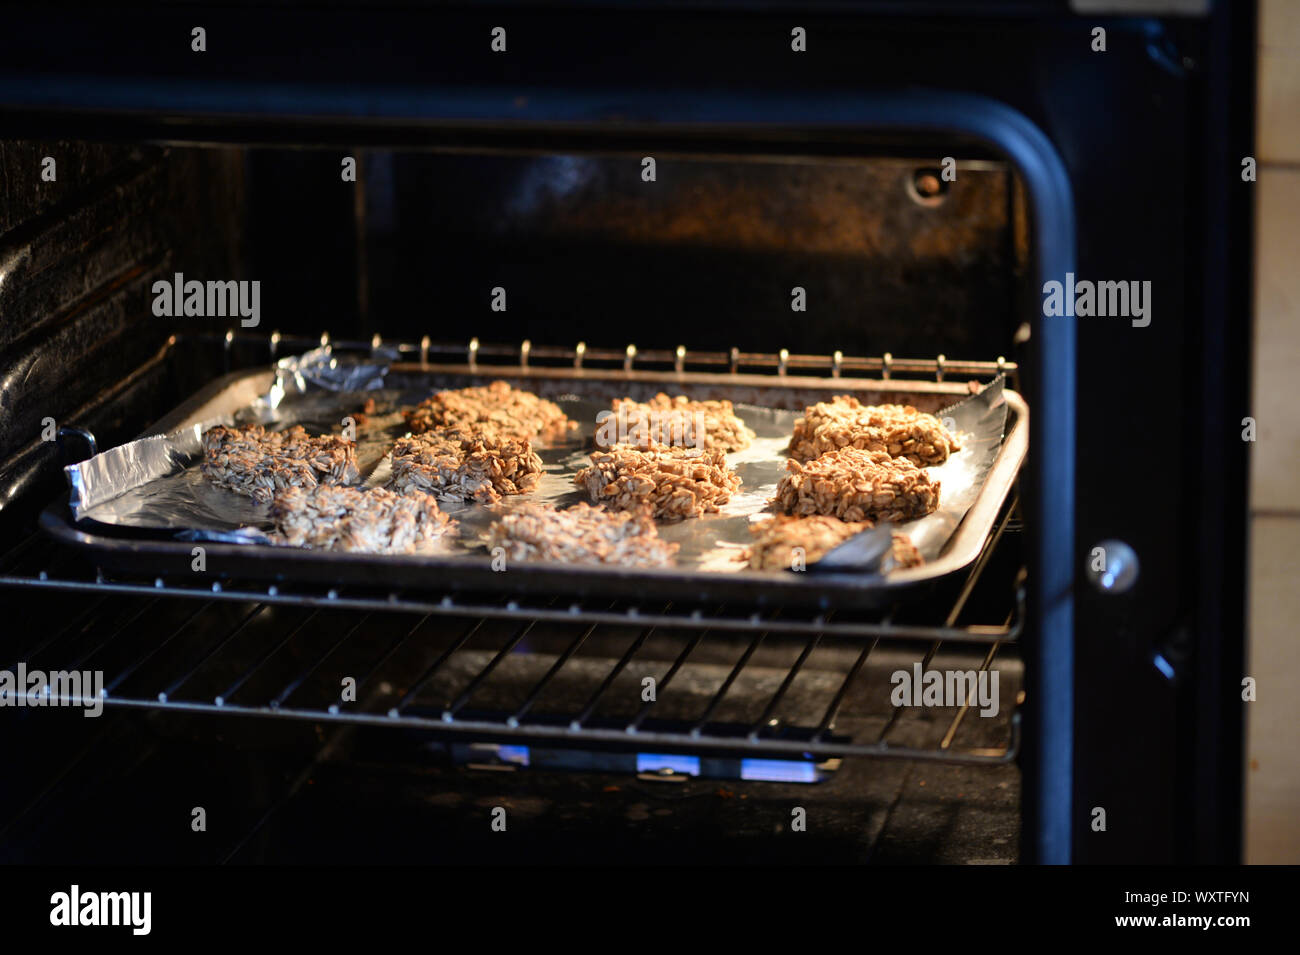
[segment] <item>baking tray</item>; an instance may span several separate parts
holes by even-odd
[[[883,577],[855,572],[702,571],[695,568],[642,569],[513,561],[507,573],[494,570],[489,554],[421,555],[370,555],[204,541],[206,568],[193,570],[193,542],[140,537],[94,524],[76,524],[66,502],[54,502],[41,516],[42,529],[60,541],[86,552],[105,571],[157,576],[202,575],[213,578],[436,592],[560,594],[577,597],[690,604],[744,603],[759,606],[813,606],[825,609],[869,608],[921,599],[960,584],[962,573],[978,556],[1015,481],[1027,449],[1028,409],[1018,392],[1003,389],[1008,412],[1003,443],[974,502],[938,556],[921,567],[896,570]],[[549,398],[575,394],[604,402],[627,395],[643,401],[660,390],[700,398],[728,398],[737,403],[796,410],[836,394],[854,394],[867,403],[907,403],[933,413],[971,394],[970,383],[532,366],[394,363],[389,374],[416,376],[432,390],[504,380]],[[238,371],[216,379],[141,435],[159,435],[235,413],[266,394],[275,377],[271,369]]]

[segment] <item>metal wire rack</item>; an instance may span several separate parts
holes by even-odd
[[[264,335],[230,330],[222,338],[228,371],[232,364],[231,354],[237,344],[266,349],[266,356],[273,359],[314,347],[330,346],[347,351],[367,351],[407,361],[419,360],[423,364],[441,360],[463,361],[472,368],[483,365],[610,367],[630,372],[641,369],[671,369],[676,372],[697,371],[840,377],[844,375],[882,378],[932,378],[940,383],[950,376],[990,376],[1006,374],[1014,387],[1019,371],[1017,363],[1000,356],[994,361],[950,360],[943,353],[931,358],[895,358],[889,351],[877,357],[845,356],[840,350],[828,355],[793,354],[786,348],[774,353],[746,352],[734,347],[726,351],[689,350],[680,345],[673,349],[640,349],[633,343],[622,348],[590,347],[583,341],[572,347],[534,345],[527,339],[517,345],[481,342],[477,337],[463,343],[434,342],[426,335],[418,342],[387,342],[377,333],[368,341],[336,340],[326,331],[316,339],[274,332]]]
[[[1018,529],[1009,508],[962,589],[940,617],[895,607],[879,615],[757,613],[746,607],[635,606],[618,603],[268,586],[229,580],[206,587],[181,579],[110,577],[41,537],[30,537],[0,560],[0,606],[28,600],[50,622],[22,648],[7,644],[5,666],[103,672],[103,705],[404,728],[453,739],[547,741],[557,746],[724,753],[807,759],[850,755],[1001,763],[1014,757],[1019,742],[1015,717],[1000,722],[1001,741],[962,748],[954,744],[970,707],[947,713],[945,726],[928,720],[922,733],[893,706],[866,712],[848,735],[835,722],[847,700],[871,706],[889,698],[882,667],[894,672],[919,658],[928,668],[942,649],[965,650],[963,665],[985,670],[1010,665],[1023,620],[1023,587],[1015,579],[1013,610],[997,623],[960,623],[978,586],[995,586],[985,573],[1001,537]],[[338,690],[345,676],[355,681],[356,695],[345,701]],[[639,698],[646,676],[656,683],[654,701]]]
[[[577,598],[398,590],[173,576],[144,578],[110,573],[37,533],[0,556],[0,613],[42,621],[41,626],[0,641],[0,666],[101,671],[103,705],[402,729],[453,741],[536,743],[562,748],[815,760],[859,756],[1000,764],[1014,759],[1019,747],[1017,642],[1024,622],[1023,570],[1013,543],[1021,529],[1013,496],[969,572],[946,600],[869,612],[772,611],[737,605],[642,604]],[[921,363],[805,356],[718,355],[591,350],[479,348],[472,342],[469,361],[653,361],[766,368],[777,373],[922,373]],[[996,720],[970,719],[971,705],[922,711],[890,705],[890,674],[936,663],[999,673],[1012,701]],[[1007,363],[945,363],[942,356],[927,367],[932,376],[1014,371]],[[303,349],[304,340],[226,334],[226,356],[239,341],[275,352]],[[428,361],[454,346],[386,345],[376,339],[368,345]],[[654,699],[643,698],[646,679],[653,681]]]

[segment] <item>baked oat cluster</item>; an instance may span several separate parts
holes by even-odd
[[[638,446],[655,444],[735,451],[750,447],[756,435],[735,413],[732,403],[726,400],[692,400],[684,396],[671,397],[663,392],[646,402],[637,402],[629,398],[615,399],[612,404],[612,415],[598,425],[596,433],[596,446],[603,449],[622,443]]]
[[[875,526],[871,521],[843,521],[834,517],[823,515],[796,517],[788,515],[777,515],[770,519],[751,523],[749,529],[754,541],[748,552],[749,563],[752,569],[769,570],[790,569],[793,564],[794,551],[796,547],[803,549],[805,563],[814,563],[840,543],[854,535]]]
[[[384,554],[409,554],[449,532],[456,526],[438,507],[434,497],[421,493],[399,494],[380,488],[316,486],[312,488],[292,487],[277,493],[271,506],[271,518],[277,528],[271,539],[278,544],[326,550]]]
[[[790,456],[799,461],[812,460],[825,453],[847,447],[886,453],[892,457],[906,459],[921,467],[943,464],[952,452],[960,450],[959,440],[933,415],[919,411],[913,407],[894,404],[867,406],[852,396],[837,396],[832,401],[817,403],[807,408],[795,425],[789,449]]]
[[[834,517],[822,515],[799,517],[778,515],[770,519],[750,524],[750,531],[755,539],[748,552],[750,568],[760,570],[788,570],[794,566],[795,548],[802,548],[802,560],[805,566],[815,563],[845,540],[876,525],[870,521],[843,521]],[[920,553],[906,534],[893,532],[892,561],[893,568],[917,566],[923,562]]]
[[[920,566],[925,562],[919,550],[908,535],[896,531],[892,536],[893,544],[891,554],[895,569],[899,569]]]
[[[544,560],[568,563],[593,563],[634,567],[656,567],[670,565],[679,545],[660,539],[648,505],[622,511],[614,511],[581,503],[560,511],[533,503],[506,514],[488,530],[489,547],[503,546],[510,560]]]
[[[498,380],[488,385],[441,391],[412,408],[404,410],[403,415],[412,433],[418,434],[437,429],[454,429],[481,434],[485,437],[500,440],[556,440],[577,427],[556,404],[527,391],[511,387],[507,382]]]
[[[252,424],[239,427],[215,426],[204,433],[201,472],[214,483],[264,503],[269,502],[277,492],[296,487],[310,488],[320,485],[340,485],[358,482],[359,475],[353,442],[336,435],[309,436],[302,426],[296,425],[284,431],[269,431],[261,425]]]
[[[785,513],[800,516],[818,514],[835,516],[847,521],[905,521],[922,517],[937,509],[941,482],[933,480],[926,471],[905,458],[891,458],[888,453],[848,447],[825,453],[811,461],[788,460],[786,465],[788,473],[779,481],[776,492],[776,502]]]
[[[621,511],[649,504],[653,518],[673,521],[718,511],[740,487],[741,479],[728,464],[724,452],[718,449],[701,449],[650,445],[642,447],[616,445],[608,450],[591,453],[591,465],[579,471],[573,481],[588,492],[592,501]]]
[[[386,487],[399,493],[425,492],[447,501],[475,501],[484,505],[499,502],[503,495],[525,494],[535,488],[543,471],[542,461],[528,440],[509,439],[481,433],[472,433],[450,429],[440,429],[398,439],[392,451],[392,476]]]

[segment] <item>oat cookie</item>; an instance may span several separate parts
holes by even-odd
[[[638,567],[655,567],[670,565],[679,545],[660,539],[648,504],[621,512],[581,503],[560,511],[543,505],[529,504],[504,515],[488,531],[489,547],[503,546],[510,560],[546,560],[567,563],[594,563]]]
[[[735,413],[732,403],[727,400],[696,401],[683,396],[670,397],[663,392],[646,402],[637,402],[629,398],[615,399],[612,404],[612,415],[596,428],[596,446],[603,449],[621,442],[639,446],[647,443],[702,448],[715,448],[727,452],[749,448],[756,436]]]
[[[430,493],[443,500],[466,501],[471,500],[484,504],[496,503],[505,495],[521,494],[535,489],[543,470],[541,459],[527,440],[515,440],[448,429],[440,429],[398,439],[392,451],[392,476],[387,486],[391,490],[403,493],[414,491]]]
[[[814,563],[837,545],[855,534],[876,526],[870,521],[843,521],[832,516],[816,515],[801,517],[779,514],[770,519],[751,523],[749,529],[754,541],[748,552],[750,568],[763,570],[791,569],[795,547],[803,548],[805,565]]]
[[[747,554],[751,569],[766,570],[785,570],[793,568],[794,548],[803,548],[802,560],[805,566],[816,562],[845,540],[876,525],[870,521],[845,521],[826,515],[800,517],[777,515],[771,519],[750,524],[750,532],[755,539]],[[896,531],[893,535],[892,559],[895,567],[916,566],[923,562],[918,551],[907,535]]]
[[[360,479],[353,442],[336,435],[309,436],[303,427],[297,425],[280,432],[269,431],[261,425],[252,424],[239,427],[217,426],[203,434],[204,455],[201,470],[213,483],[251,497],[260,502],[269,502],[276,492],[292,487],[314,487],[319,484],[336,485],[355,483]]]
[[[892,536],[893,544],[891,553],[896,568],[898,569],[920,566],[925,562],[919,550],[908,535],[896,531]]]
[[[904,458],[921,467],[939,465],[961,447],[958,437],[947,430],[935,416],[908,406],[893,404],[867,406],[852,396],[839,396],[828,402],[821,402],[808,407],[795,425],[789,449],[790,457],[800,461],[811,460],[827,452],[847,447],[884,452],[895,458]]]
[[[399,494],[380,488],[367,488],[318,486],[313,488],[291,487],[277,493],[271,506],[271,518],[277,528],[271,539],[278,544],[326,550],[386,554],[410,554],[454,529],[456,523],[439,510],[434,497],[418,492]]]
[[[723,451],[651,445],[639,447],[617,445],[605,451],[591,453],[592,464],[577,473],[575,483],[586,490],[593,501],[621,511],[648,503],[655,518],[672,521],[717,511],[741,485],[741,478],[729,467]]]
[[[450,428],[482,434],[486,437],[503,440],[557,440],[578,427],[556,404],[527,391],[511,387],[507,382],[498,380],[488,385],[441,391],[412,408],[404,410],[403,414],[412,433],[418,434],[437,429]]]
[[[868,451],[850,447],[828,452],[811,461],[789,460],[786,465],[788,473],[777,483],[776,502],[785,513],[801,516],[816,514],[832,515],[847,521],[906,521],[925,516],[937,509],[941,484],[906,458],[891,458],[887,453]]]

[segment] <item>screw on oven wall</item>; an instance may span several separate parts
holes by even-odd
[[[921,171],[915,175],[914,180],[918,193],[924,197],[930,198],[940,193],[942,186],[942,180],[931,171]]]
[[[1136,582],[1139,572],[1139,562],[1136,554],[1130,546],[1119,540],[1108,539],[1094,546],[1091,550],[1087,566],[1087,572],[1090,582],[1102,593],[1122,593],[1131,589]]]
[[[915,169],[907,183],[907,194],[917,204],[934,207],[944,202],[950,189],[950,183],[956,181],[957,174],[954,157],[944,157],[941,167],[926,167]]]

